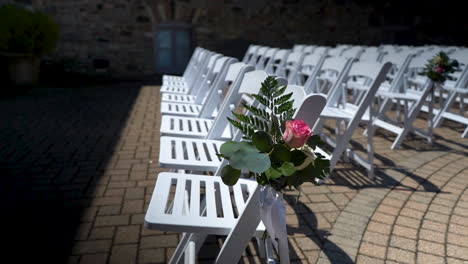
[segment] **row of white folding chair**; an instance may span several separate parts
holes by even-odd
[[[393,86],[398,88],[394,91],[388,91],[392,84],[388,83],[381,85],[383,89],[381,89],[384,93],[382,96],[386,106],[388,103],[385,99],[386,97],[391,96],[396,93],[394,96],[397,96],[399,101],[406,102],[411,106],[411,110],[406,108],[407,112],[399,115],[404,117],[404,119],[408,119],[409,117],[404,115],[410,112],[414,113],[410,116],[415,116],[420,111],[425,109],[423,105],[410,103],[412,102],[417,102],[423,94],[427,97],[427,93],[414,93],[406,94],[403,86],[399,86],[395,83],[403,84],[400,78],[404,75],[400,74]],[[374,124],[398,134],[397,138],[391,148],[398,148],[408,131],[415,130],[412,126],[413,119],[411,120],[406,121],[411,123],[411,125],[402,127],[401,124],[397,126],[393,124],[389,124],[382,120],[377,120]],[[392,62],[397,66],[402,64],[408,56],[406,51],[392,55],[388,54],[383,58]],[[321,93],[326,93],[328,92],[322,88],[331,82],[322,82],[320,85],[320,77],[318,77],[316,82],[308,86],[313,88],[312,92]],[[420,86],[423,88],[428,86],[424,86],[425,78],[417,76]],[[355,88],[356,85],[361,86],[364,84],[358,82],[356,83],[348,84],[348,87]],[[431,137],[432,129],[431,127],[425,134],[428,139]],[[397,71],[387,77],[394,80]],[[387,106],[381,109],[388,110]],[[336,72],[340,72],[335,70],[335,74],[331,76],[336,76]],[[296,75],[301,77],[301,72]],[[402,109],[398,103],[398,109]],[[406,72],[407,68],[402,69]],[[420,56],[426,58],[429,56]],[[417,133],[422,134],[419,130]],[[459,116],[457,120],[461,120]],[[326,80],[326,77],[321,77]],[[425,59],[420,59],[421,61]],[[402,99],[403,97],[407,99]]]
[[[363,109],[371,108],[373,101],[368,98],[373,98],[381,84],[385,79],[385,77],[392,64],[380,64],[376,62],[367,62],[353,63],[353,58],[323,56],[319,58],[308,55],[303,61],[298,73],[296,80],[307,84],[306,91],[317,94],[322,94],[328,98],[327,106],[321,116],[320,123],[316,129],[320,132],[324,119],[332,119],[337,120],[337,128],[341,127],[339,122],[344,121],[348,124],[353,123],[343,131],[337,130],[338,138],[339,142],[334,142],[324,134],[323,135],[332,146],[334,150],[331,155],[331,166],[334,167],[338,159],[340,159],[346,150],[345,156],[348,156],[359,164],[364,166],[369,172],[369,176],[373,177],[373,152],[372,135],[369,131],[368,138],[368,158],[364,159],[354,152],[351,148],[347,148],[351,136],[359,123],[368,123],[371,118],[370,112],[361,113]],[[351,79],[358,76],[360,77],[365,76],[369,80],[362,84],[366,87],[360,99],[353,105],[346,101],[347,95],[343,85],[352,85]],[[309,76],[308,80],[304,82],[303,76]],[[374,69],[374,71],[369,72],[369,69]],[[307,59],[312,62],[306,62]],[[378,71],[382,69],[382,73]]]
[[[460,72],[457,72],[452,76],[457,79],[453,81],[446,81],[436,95],[439,97],[440,103],[440,109],[434,109],[434,113],[435,113],[433,121],[434,127],[437,127],[441,125],[444,119],[448,119],[467,126],[461,136],[464,137],[468,137],[468,118],[465,113],[465,97],[468,93],[468,49],[460,49],[451,53],[451,57],[455,58],[459,63],[461,68]],[[459,109],[458,114],[450,111],[457,100],[459,103]],[[421,110],[425,111],[428,109],[424,108]]]
[[[188,94],[193,93],[199,83],[200,78],[202,78],[203,74],[206,73],[209,64],[211,60],[212,56],[221,56],[218,54],[214,53],[207,50],[202,50],[199,55],[197,62],[193,66],[196,72],[196,73],[190,81],[182,80],[175,82],[167,82],[161,86],[160,91],[163,93],[169,93]]]
[[[213,119],[214,111],[220,108],[223,102],[223,101],[230,100],[231,96],[235,96],[235,88],[231,89],[228,88],[232,83],[235,87],[234,82],[239,75],[242,74],[242,70],[245,64],[241,62],[234,63],[235,59],[230,58],[231,62],[230,63],[226,63],[218,75],[208,96],[208,97],[201,106],[200,114],[196,117],[191,117],[171,115],[163,115],[162,118],[160,132],[162,136],[170,135],[177,136],[181,136],[197,138],[205,138],[211,129],[214,121]],[[230,138],[232,134],[228,126],[222,133],[222,138]],[[223,99],[223,94],[226,94]]]
[[[330,57],[326,55],[321,57],[307,55],[298,71],[296,81],[300,81],[306,85],[305,90],[310,93],[321,94],[329,98],[327,105],[322,115],[322,120],[316,129],[320,132],[324,119],[332,119],[337,120],[337,128],[341,126],[340,122],[343,121],[348,124],[353,123],[343,131],[337,130],[338,138],[339,142],[332,141],[330,137],[323,135],[334,149],[331,155],[331,166],[334,167],[337,161],[344,154],[354,160],[359,164],[364,166],[369,172],[369,176],[373,177],[373,158],[372,129],[369,129],[368,138],[368,158],[364,159],[353,151],[351,148],[347,148],[351,136],[359,123],[368,123],[372,116],[372,111],[358,110],[363,109],[372,108],[373,101],[368,98],[373,98],[378,89],[385,79],[385,76],[391,67],[390,63],[384,65],[376,62],[367,62],[353,63],[353,59],[342,57]],[[342,86],[347,85],[352,85],[352,79],[357,76],[361,77],[366,76],[367,81],[361,84],[366,86],[359,100],[354,101],[354,105],[349,102],[346,102],[347,94],[345,90]],[[304,82],[304,76],[310,78]],[[374,68],[374,72],[368,71]],[[382,69],[382,73],[378,71]]]
[[[201,82],[199,82],[196,87],[200,88],[191,90],[189,94],[175,93],[162,93],[161,98],[161,102],[183,103],[188,104],[199,104],[203,102],[207,97],[206,96],[205,90],[214,83],[213,79],[217,80],[216,79],[224,64],[230,64],[234,59],[234,62],[238,60],[229,57],[225,57],[215,54],[210,57],[210,62],[208,63],[206,71],[208,72],[208,75],[204,74],[200,71],[200,79],[197,80]]]
[[[207,95],[207,90],[209,90],[214,82],[217,75],[227,61],[227,58],[223,57],[219,54],[212,54],[203,70],[201,71],[196,79],[196,82],[191,89],[181,89],[171,92],[166,92],[162,91],[161,99],[161,114],[174,114],[188,116],[198,116],[201,109],[201,103]]]

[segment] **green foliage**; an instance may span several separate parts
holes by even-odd
[[[0,7],[0,52],[7,53],[17,53],[38,56],[54,51],[59,37],[59,27],[51,18],[41,13],[23,9],[13,5],[5,5]]]
[[[301,149],[291,148],[283,140],[282,131],[286,120],[291,120],[296,111],[293,107],[292,93],[285,94],[286,86],[280,87],[275,78],[269,77],[262,83],[259,95],[252,95],[260,105],[259,107],[244,104],[247,114],[233,113],[237,120],[228,118],[229,122],[240,130],[244,135],[243,139],[248,141],[238,142],[228,141],[221,146],[219,156],[229,160],[229,165],[222,169],[221,174],[225,183],[231,185],[236,183],[242,171],[248,171],[250,177],[254,177],[260,185],[271,185],[275,190],[280,191],[287,187],[299,188],[301,184],[308,182],[317,183],[317,179],[323,179],[328,175],[330,164],[320,153],[312,153],[314,148],[323,144],[318,136],[312,136],[308,141],[309,147],[305,146]]]
[[[291,159],[291,153],[290,149],[286,146],[282,144],[276,144],[273,148],[271,155],[271,157],[272,161],[279,164],[285,162],[289,162]]]
[[[270,132],[276,142],[281,141],[282,136],[279,127],[279,125],[288,119],[292,118],[296,110],[293,107],[292,93],[287,94],[285,95],[286,86],[280,86],[275,78],[270,76],[261,84],[260,94],[252,94],[251,96],[257,100],[263,107],[263,108],[253,106],[244,104],[244,106],[252,115],[249,116],[245,114],[233,113],[237,120],[235,120],[228,118],[229,122],[235,127],[242,131],[246,139],[250,139],[255,131],[256,130],[261,130],[266,132]],[[273,118],[271,126],[269,124]]]
[[[285,176],[289,176],[293,175],[296,171],[296,169],[293,163],[289,162],[284,162],[278,169],[281,173],[281,174]]]
[[[259,151],[264,152],[270,152],[273,147],[273,141],[270,135],[267,133],[263,131],[256,131],[252,136],[252,142],[253,144]]]
[[[292,161],[294,165],[297,166],[301,165],[303,163],[307,156],[306,155],[304,152],[296,149],[295,148],[292,152],[291,150],[291,163]]]
[[[282,176],[282,173],[275,169],[276,168],[271,167],[266,171],[265,172],[266,177],[270,180],[275,179],[276,179]]]
[[[261,153],[255,152],[250,152],[240,149],[233,154],[230,159],[230,164],[233,168],[241,170],[247,170],[251,172],[260,173],[265,172],[271,165],[271,163],[268,154]]]
[[[447,80],[451,80],[455,79],[449,74],[455,73],[454,72],[459,70],[459,64],[457,60],[453,60],[449,58],[447,54],[443,52],[439,52],[436,56],[429,60],[424,69],[421,75],[425,75],[433,81],[441,83],[445,82]]]
[[[318,135],[314,135],[310,137],[307,142],[307,145],[313,149],[315,149],[318,145],[318,147],[322,147],[325,144]]]
[[[228,141],[221,146],[220,151],[221,156],[229,160],[232,168],[239,170],[247,170],[251,172],[260,173],[264,172],[266,170],[271,166],[270,159],[268,158],[268,154],[260,153],[251,143],[243,141],[243,142]]]

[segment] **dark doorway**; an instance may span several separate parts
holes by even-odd
[[[155,60],[156,70],[158,73],[173,74],[182,74],[190,58],[195,46],[195,37],[193,28],[191,24],[175,23],[158,24],[155,33]]]

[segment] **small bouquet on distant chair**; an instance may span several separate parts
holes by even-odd
[[[285,210],[282,193],[287,188],[295,188],[300,191],[300,186],[306,182],[317,184],[328,176],[330,163],[319,153],[314,152],[316,146],[323,143],[317,135],[312,135],[311,128],[301,119],[292,120],[296,110],[293,106],[292,93],[285,94],[286,86],[280,87],[274,77],[268,77],[262,84],[259,94],[250,95],[258,101],[260,106],[243,105],[250,115],[232,112],[238,120],[228,119],[231,124],[243,132],[243,142],[229,141],[223,144],[220,149],[220,156],[228,160],[230,164],[222,167],[221,174],[223,182],[227,185],[235,185],[243,171],[254,179],[261,185],[260,196],[260,214],[270,236],[283,241],[287,240],[285,217]]]
[[[450,75],[459,70],[459,64],[457,60],[450,59],[446,53],[440,51],[436,56],[429,60],[421,74],[425,75],[435,83],[443,83],[447,80],[451,80],[455,79]]]

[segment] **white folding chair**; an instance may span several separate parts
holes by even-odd
[[[266,50],[264,54],[259,58],[258,62],[255,66],[255,70],[263,70],[271,63],[270,61],[272,60],[276,53],[279,49],[275,48],[268,48],[270,49]]]
[[[296,73],[292,76],[292,80],[287,83],[309,87],[305,84],[312,82],[316,75],[317,69],[320,68],[325,56],[321,55],[311,54],[307,54],[303,59],[297,69]]]
[[[417,129],[412,125],[426,102],[429,103],[429,108],[433,108],[433,97],[431,95],[433,84],[428,77],[416,75],[424,67],[427,62],[427,58],[423,56],[409,57],[406,69],[404,69],[403,85],[389,91],[385,91],[379,92],[379,97],[384,98],[385,105],[382,106],[378,113],[378,119],[375,118],[374,125],[398,135],[390,148],[397,150],[409,132],[412,132],[427,139],[431,144],[432,140],[432,119],[428,119],[428,130]],[[402,121],[398,120],[394,120],[386,115],[390,108],[388,104],[392,104],[396,106]],[[403,109],[399,110],[401,105],[403,105]]]
[[[296,79],[296,75],[299,68],[302,63],[303,59],[304,59],[305,53],[301,52],[293,52],[288,55],[286,60],[284,66],[278,69],[277,74],[277,76],[284,78],[289,81],[287,82],[291,84],[293,80]]]
[[[303,50],[303,52],[307,54],[311,54],[315,52],[313,51],[317,48],[316,47],[312,45],[307,45],[309,46],[305,46]]]
[[[163,75],[162,80],[162,85],[172,82],[176,81],[177,82],[184,81],[190,79],[193,74],[196,74],[194,65],[197,63],[198,57],[200,54],[204,49],[200,47],[196,47],[186,67],[182,76],[167,75]]]
[[[259,244],[260,253],[267,251],[268,262],[273,261],[269,241],[275,247],[280,257],[281,264],[289,264],[289,253],[288,244],[268,239],[265,247],[262,237],[266,227],[260,222],[259,196],[259,187],[256,181],[241,178],[234,186],[225,186],[220,177],[189,174],[159,173],[151,200],[145,216],[145,228],[176,232],[184,232],[180,241],[169,262],[170,264],[181,263],[194,263],[198,251],[208,235],[228,235],[224,243],[215,263],[237,263],[251,238],[256,237]],[[325,98],[319,95],[306,96],[301,87],[291,86],[287,89],[294,92],[295,104],[299,108],[295,117],[303,120],[312,127],[325,104]],[[220,170],[227,162],[218,163],[216,175],[220,175]],[[171,196],[171,190],[176,192]],[[236,137],[240,139],[240,132]]]
[[[292,51],[295,52],[303,52],[303,51],[306,46],[307,45],[296,44],[295,46],[294,44]]]
[[[364,50],[359,56],[359,60],[362,61],[367,61],[380,62],[382,54],[381,53],[378,49],[377,47],[368,47],[364,49]]]
[[[242,62],[246,64],[250,64],[255,56],[256,53],[260,46],[256,45],[249,45],[249,46],[242,60]]]
[[[315,47],[315,48],[312,53],[312,54],[316,55],[320,55],[320,56],[328,53],[328,50],[331,48],[324,46],[317,46],[319,47]]]
[[[348,58],[355,59],[359,58],[360,54],[363,52],[363,48],[359,46],[354,46],[350,48],[343,51],[340,56],[343,57]]]
[[[364,123],[368,124],[374,117],[373,101],[378,89],[385,78],[391,67],[390,63],[385,64],[366,62],[354,62],[348,70],[338,79],[327,98],[327,104],[322,112],[314,130],[320,133],[324,124],[324,120],[334,120],[336,123],[336,135],[335,139],[321,132],[322,138],[333,148],[330,160],[330,168],[333,169],[339,159],[343,154],[362,166],[367,169],[369,177],[373,178],[373,171],[374,167],[373,162],[373,144],[372,139],[373,135],[372,126],[368,126],[367,158],[362,157],[358,153],[348,146],[352,135],[359,124]],[[356,76],[369,78],[368,88],[359,100],[353,100],[352,103],[348,101],[348,95],[346,91],[346,86],[351,79]],[[341,128],[341,123],[344,123],[344,129]]]
[[[258,64],[259,64],[261,59],[270,48],[268,47],[261,46],[253,56],[251,62],[250,60],[249,65],[254,66],[252,67],[256,68]]]
[[[314,82],[310,83],[310,86],[306,86],[306,92],[311,93],[321,94],[326,96],[334,85],[341,77],[347,70],[352,61],[352,59],[341,57],[326,57],[318,70],[317,75],[313,77],[315,77]]]
[[[188,65],[188,72],[187,76],[183,76],[183,78],[178,78],[174,77],[163,79],[163,82],[161,88],[164,91],[170,88],[178,87],[179,88],[187,87],[191,87],[196,81],[205,67],[208,62],[209,58],[212,52],[205,49],[200,48],[196,54],[194,54],[195,56],[193,63],[191,61]]]
[[[281,49],[280,48],[270,60],[265,69],[266,72],[271,75],[279,76],[279,72],[285,67],[286,59],[288,56],[291,50]]]

